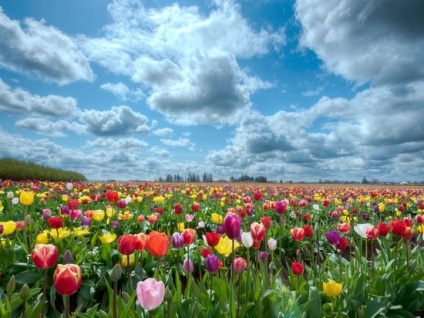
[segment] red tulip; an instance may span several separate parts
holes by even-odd
[[[54,217],[53,217],[48,220],[49,225],[54,229],[62,228],[64,224],[62,218],[58,216]]]
[[[390,230],[390,229],[389,225],[383,222],[379,222],[377,225],[378,232],[380,237],[384,237],[387,236]]]
[[[182,213],[183,209],[181,204],[176,204],[174,207],[174,213],[178,215]]]
[[[303,240],[305,236],[305,232],[303,228],[296,227],[291,230],[291,232],[292,238],[296,241],[301,241]]]
[[[166,233],[161,232],[153,231],[148,234],[148,249],[150,254],[154,257],[161,257],[165,256],[168,250],[169,244],[169,240],[166,234]]]
[[[234,259],[233,265],[234,273],[238,274],[242,274],[246,269],[247,268],[247,264],[246,260],[241,257],[237,257],[239,258]]]
[[[262,241],[264,238],[266,233],[266,229],[264,225],[261,223],[253,222],[250,226],[250,231],[253,239],[257,241]]]
[[[81,270],[79,266],[75,264],[58,264],[53,276],[53,280],[56,291],[60,294],[64,296],[68,296],[73,294],[78,291],[82,283],[82,277]]]
[[[67,205],[70,210],[77,210],[78,208],[79,203],[78,200],[74,199],[69,199]]]
[[[267,216],[265,216],[261,218],[261,222],[265,227],[267,230],[271,225],[271,218]]]
[[[308,238],[313,236],[313,230],[312,226],[308,225],[304,225],[303,228],[305,237],[307,237]]]
[[[342,251],[346,250],[347,247],[349,242],[347,238],[343,237],[341,237],[338,244],[335,245],[337,249],[341,250]]]
[[[32,260],[35,266],[41,269],[51,268],[52,267],[57,263],[58,257],[59,254],[58,249],[55,245],[51,244],[36,244],[34,248],[31,253]]]
[[[135,236],[134,241],[135,239],[135,249],[138,251],[142,251],[148,248],[148,237],[147,235],[143,233],[133,235]]]
[[[404,221],[400,220],[393,220],[395,221],[391,221],[390,225],[392,233],[398,236],[402,236],[404,233],[406,229],[406,225]]]
[[[124,255],[128,255],[133,254],[136,248],[136,237],[133,235],[123,235],[118,238],[118,248],[120,252]]]
[[[301,263],[297,262],[293,262],[291,266],[292,270],[295,275],[301,275],[303,273],[304,265]]]
[[[194,229],[188,228],[189,229],[184,229],[182,233],[181,234],[183,241],[184,245],[191,245],[195,240],[196,236],[196,232]]]
[[[106,197],[109,202],[117,202],[119,198],[118,193],[115,191],[108,190],[106,193]]]
[[[206,232],[205,236],[206,238],[207,244],[212,247],[217,246],[222,235],[215,232]]]

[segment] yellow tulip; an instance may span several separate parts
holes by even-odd
[[[103,234],[100,236],[99,237],[101,243],[104,244],[109,244],[113,242],[116,238],[116,234],[115,233],[111,233],[107,231],[103,230]]]
[[[127,255],[122,255],[121,266],[123,267],[127,267],[128,265],[128,259]],[[135,262],[135,257],[134,253],[129,255],[129,260],[130,266],[133,266]]]
[[[53,229],[49,232],[48,232],[52,238],[64,238],[68,237],[71,233],[67,228],[61,227],[62,228],[54,229]],[[43,231],[46,232],[47,230]]]
[[[21,205],[29,206],[33,204],[34,200],[34,196],[35,196],[34,192],[30,191],[21,191],[20,193],[20,197],[19,197]]]
[[[381,213],[385,211],[385,204],[381,202],[379,203],[378,204],[380,214]]]
[[[103,220],[105,216],[105,212],[103,210],[97,209],[99,210],[94,210],[93,213],[93,219],[96,221],[101,221]]]
[[[223,219],[224,218],[217,213],[215,212],[211,214],[211,219],[213,223],[218,224],[222,224],[223,220]]]
[[[153,202],[158,203],[163,203],[164,201],[164,197],[162,196],[156,196],[153,198]]]
[[[90,232],[88,228],[86,228],[78,227],[73,230],[75,235],[78,237],[84,236],[85,235],[90,234]]]
[[[16,227],[16,222],[12,221],[8,221],[6,222],[0,222],[0,226],[1,225],[3,226],[3,230],[2,235],[4,236],[12,234],[15,231]]]
[[[342,284],[337,283],[332,280],[331,280],[327,283],[323,283],[323,290],[325,294],[329,296],[334,297],[338,296],[342,291]]]
[[[179,232],[182,232],[183,231],[185,227],[184,222],[181,222],[177,223],[177,228]]]
[[[63,202],[67,202],[69,198],[69,196],[67,195],[63,195],[62,194],[61,199]]]
[[[106,214],[108,218],[113,218],[111,217],[115,214],[115,210],[112,207],[111,205],[107,205],[106,208]]]
[[[221,236],[221,237],[217,245],[214,247],[218,253],[227,257],[228,256],[232,253],[233,240],[230,239],[226,236]],[[239,246],[240,245],[238,241],[234,241],[234,250],[236,250]]]
[[[48,244],[49,242],[48,234],[45,232],[38,234],[36,238],[36,243],[39,244]]]

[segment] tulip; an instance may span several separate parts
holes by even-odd
[[[113,242],[116,238],[116,234],[115,233],[111,233],[105,230],[102,230],[102,235],[99,236],[99,239],[102,244],[109,244]]]
[[[177,232],[176,231],[173,235],[172,233],[171,240],[172,245],[175,249],[179,249],[182,248],[184,244],[181,234]]]
[[[326,238],[329,244],[333,245],[337,245],[338,244],[340,240],[340,236],[339,232],[333,230],[325,233]]]
[[[305,237],[308,238],[312,237],[313,235],[313,230],[312,226],[308,225],[304,225],[303,228]]]
[[[338,249],[342,251],[346,250],[347,247],[349,242],[347,238],[343,237],[341,239],[340,237],[339,243],[335,245],[337,249]]]
[[[263,252],[260,252],[259,256],[262,261],[267,261],[269,256],[267,252],[265,251],[261,251]]]
[[[153,278],[147,278],[146,280],[138,282],[136,290],[138,300],[142,308],[149,311],[155,309],[160,306],[163,301],[165,293],[165,288],[164,283]]]
[[[241,225],[241,218],[235,214],[231,213],[228,213],[225,218],[224,221],[224,226],[225,232],[228,238],[232,240],[238,239],[240,235]]]
[[[366,223],[362,224],[358,224],[354,226],[354,229],[357,234],[363,238],[367,238],[367,236],[366,232],[368,228],[372,228],[373,226],[373,225],[369,223]]]
[[[192,261],[189,257],[186,257],[186,258],[183,263],[183,267],[188,273],[192,273],[194,270],[194,265]]]
[[[287,206],[287,202],[283,200],[283,201],[276,202],[275,205],[275,210],[279,215],[280,213],[280,215],[285,213],[286,211]]]
[[[277,246],[277,241],[275,239],[271,238],[268,241],[268,248],[272,251],[276,250]]]
[[[325,294],[329,296],[334,297],[338,296],[342,291],[342,284],[337,283],[331,280],[327,283],[323,282],[323,290]]]
[[[54,217],[53,217],[48,220],[49,225],[54,229],[62,228],[64,224],[62,218],[58,216]]]
[[[123,235],[118,238],[118,248],[120,252],[124,255],[129,255],[134,253],[136,247],[134,235],[130,235],[132,234],[128,235]]]
[[[119,197],[118,193],[116,191],[112,191],[108,190],[106,193],[106,197],[109,202],[117,202]]]
[[[342,233],[349,233],[351,228],[350,229],[350,225],[347,223],[341,223],[339,224],[338,225],[338,230]]]
[[[211,273],[212,273],[216,272],[219,268],[219,260],[217,256],[213,254],[211,254],[206,258],[205,265],[206,265],[206,269]]]
[[[217,252],[222,255],[229,256],[232,252],[232,248],[234,242],[234,250],[236,250],[239,246],[240,245],[238,241],[234,241],[232,240],[227,236],[222,236],[220,239],[219,243],[214,247]]]
[[[53,267],[57,262],[59,253],[58,249],[55,245],[51,244],[36,244],[34,248],[31,253],[31,257],[33,262],[35,266],[41,269],[44,269]]]
[[[296,241],[301,241],[303,240],[305,236],[305,232],[303,228],[296,227],[292,229],[291,228],[291,232],[290,230],[293,239]]]
[[[142,251],[148,248],[148,237],[145,233],[134,234],[135,248],[138,251]]]
[[[53,276],[53,280],[56,291],[60,294],[64,296],[68,296],[74,294],[80,287],[82,283],[82,277],[81,270],[79,266],[75,264],[58,264]]]
[[[182,214],[183,209],[181,204],[176,204],[174,207],[174,213],[177,215]]]
[[[252,247],[254,242],[253,239],[251,232],[243,232],[241,236],[241,240],[244,247],[248,248]]]
[[[210,247],[206,247],[202,249],[201,253],[202,257],[206,259],[208,256],[212,254],[212,251]]]
[[[215,232],[206,232],[205,236],[207,245],[213,247],[217,245],[218,244],[221,237],[221,235]]]
[[[390,226],[383,222],[379,222],[377,225],[378,232],[380,237],[384,237],[387,236],[390,230]]]
[[[12,234],[16,229],[17,224],[16,223],[15,221],[8,221],[6,222],[0,222],[0,224],[3,228],[2,235],[5,236]]]
[[[188,228],[190,229],[184,229],[182,233],[181,234],[183,241],[184,245],[191,245],[195,240],[196,236],[196,232],[194,229]]]
[[[295,275],[302,275],[304,269],[304,265],[302,263],[298,262],[293,262],[291,266],[292,270]]]
[[[169,244],[169,240],[166,234],[166,233],[154,231],[151,231],[148,235],[148,249],[150,254],[154,257],[161,257],[165,256],[168,250]]]
[[[239,274],[241,274],[246,270],[247,266],[247,261],[241,257],[237,257],[239,258],[234,259],[233,265],[234,273]]]
[[[92,219],[94,219],[94,220],[99,222],[103,220],[105,216],[105,211],[99,209],[97,210],[92,211]]]
[[[29,206],[33,204],[34,200],[34,192],[30,191],[21,191],[20,193],[19,200],[22,205]]]
[[[395,220],[390,222],[390,226],[391,230],[392,233],[398,236],[403,236],[407,227],[407,226],[403,220]]]
[[[211,214],[211,219],[214,224],[222,224],[223,221],[223,217],[215,212]]]
[[[266,229],[264,225],[261,223],[253,222],[250,226],[250,231],[252,235],[253,240],[260,241],[262,241],[265,237],[266,233]]]
[[[69,199],[67,203],[68,208],[71,210],[77,210],[78,208],[79,203],[78,200],[74,199]]]

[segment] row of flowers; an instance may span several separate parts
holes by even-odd
[[[124,312],[129,315],[178,316],[183,317],[189,314],[208,317],[223,315],[236,316],[296,315],[302,317],[366,315],[371,312],[385,316],[405,311],[412,315],[424,309],[422,257],[421,243],[424,230],[424,189],[400,189],[299,187],[235,185],[216,186],[196,185],[171,185],[143,183],[115,183],[111,184],[20,182],[4,181],[0,190],[0,284],[6,292],[1,298],[0,313],[21,312],[27,303],[38,309],[32,312],[54,317],[74,311],[74,316],[103,313],[116,317]],[[390,288],[405,292],[400,296],[395,294]],[[359,294],[357,285],[361,281],[364,288]],[[380,283],[390,286],[389,291],[381,288]],[[15,293],[16,285],[21,285],[19,293]],[[414,300],[413,305],[407,303],[412,296]],[[11,306],[14,293],[17,299]]]

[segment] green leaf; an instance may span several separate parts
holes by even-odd
[[[322,307],[321,304],[321,300],[318,289],[314,286],[311,286],[309,290],[309,296],[310,306],[309,317],[312,318],[320,318],[321,316]]]
[[[366,304],[366,308],[364,314],[365,317],[373,318],[374,317],[387,310],[388,310],[389,302],[388,298],[379,297],[372,300]]]

